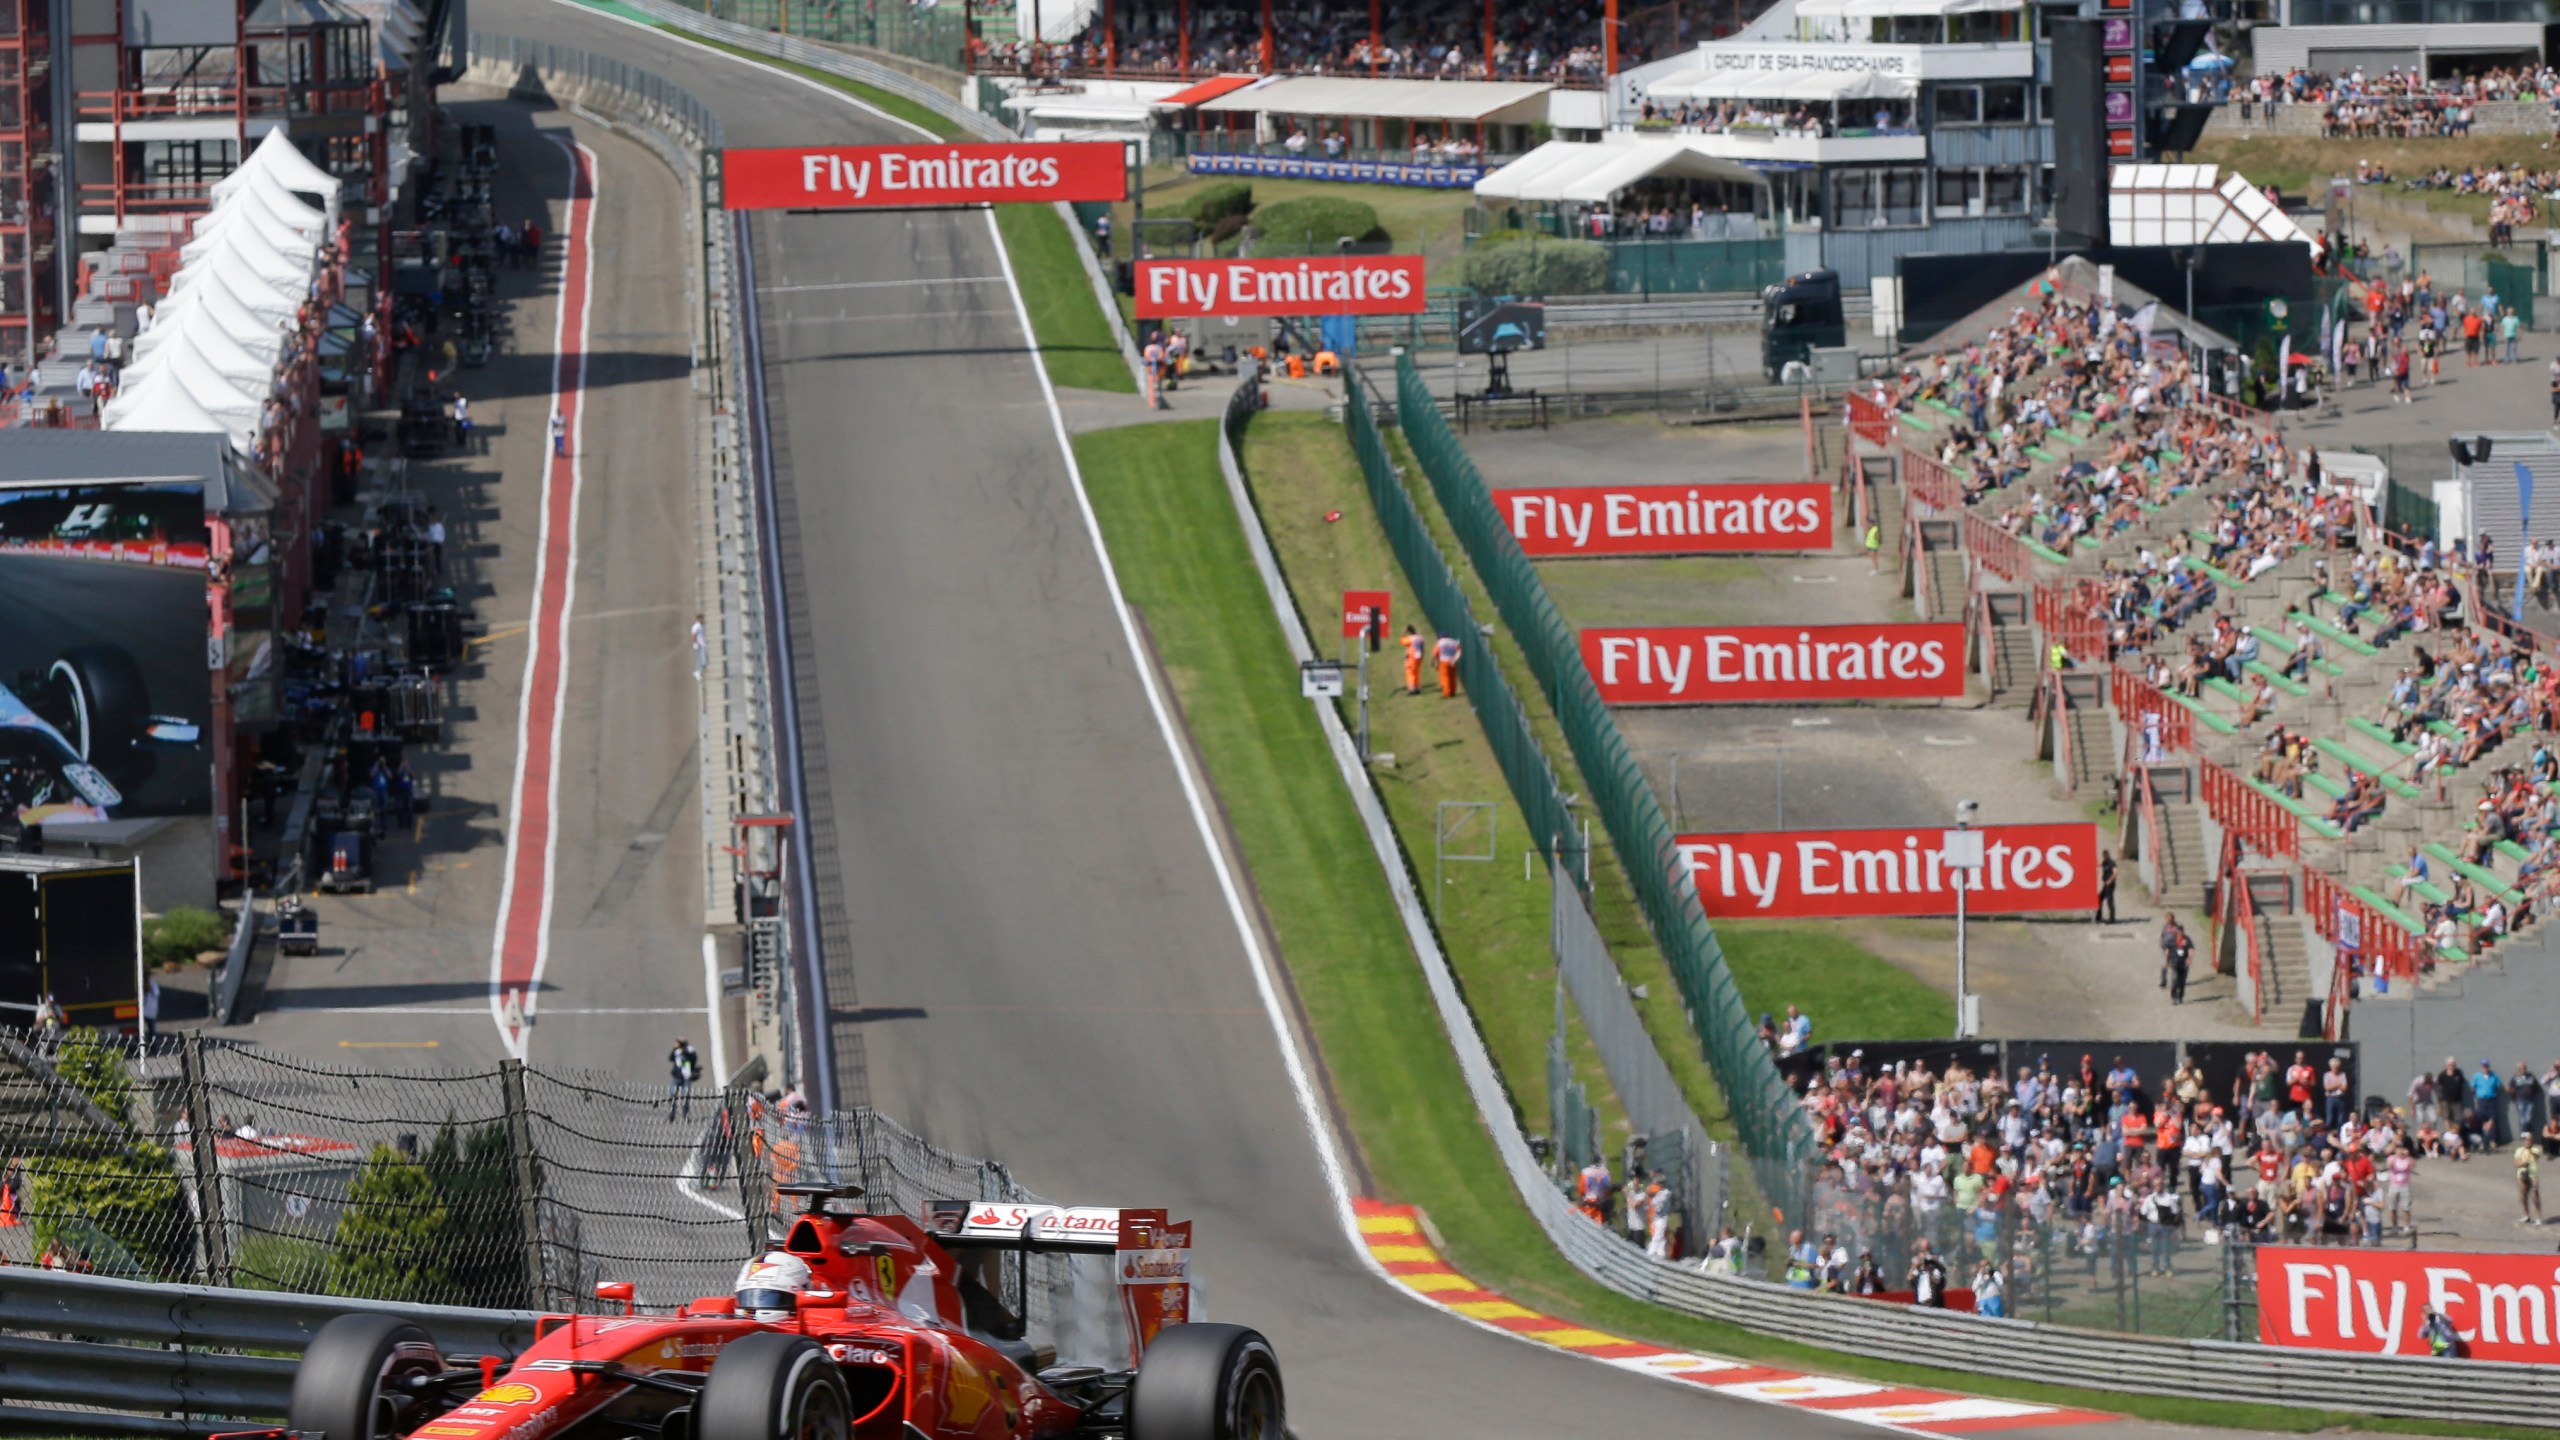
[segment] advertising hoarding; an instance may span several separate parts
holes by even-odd
[[[140,481],[0,488],[0,652],[0,807],[23,823],[55,825],[97,820],[208,814],[212,807],[211,755],[207,739],[215,677],[224,657],[209,653],[208,561],[210,540],[200,482]]]
[[[1821,626],[1591,628],[1581,632],[1582,655],[1604,702],[1615,705],[1672,705],[1962,697],[1966,689],[1964,627],[1959,623],[1857,623]]]
[[[1139,318],[1272,317],[1320,315],[1421,313],[1425,308],[1424,260],[1419,255],[1354,256],[1134,262],[1135,311]]]
[[[1584,486],[1531,487],[1496,491],[1495,502],[1523,551],[1539,558],[1593,555],[1656,555],[1821,550],[1833,544],[1832,489],[1823,484],[1750,482],[1706,485]]]
[[[1702,904],[1710,918],[1763,917],[1953,916],[1956,906],[1955,872],[1945,864],[1944,846],[1950,827],[1928,826],[1681,835],[1674,842],[1691,869]],[[1971,831],[1982,837],[1984,865],[1965,897],[1970,915],[2090,910],[2096,903],[2099,852],[2096,826],[2086,823],[1989,825]]]
[[[2465,1358],[2548,1365],[2553,1360],[2555,1335],[2560,1335],[2560,1276],[2550,1255],[2260,1246],[2254,1251],[2261,1342],[2272,1345],[2371,1354],[2428,1355],[2431,1350],[2421,1333],[2427,1308],[2439,1311],[2453,1326]]]
[[[909,144],[728,149],[723,152],[722,200],[726,209],[851,209],[1022,202],[1117,201],[1126,198],[1127,152],[1117,141],[983,144]]]

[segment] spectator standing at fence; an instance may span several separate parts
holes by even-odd
[[[1453,635],[1443,633],[1436,639],[1435,654],[1439,686],[1443,698],[1454,698],[1458,692],[1458,678],[1457,667],[1463,652],[1462,643]]]
[[[669,1119],[689,1118],[691,1090],[700,1070],[699,1055],[686,1038],[678,1037],[669,1053],[670,1077]]]
[[[2503,1087],[2490,1061],[2484,1057],[2471,1078],[2471,1106],[2474,1124],[2486,1144],[2503,1145],[2507,1140],[2499,1099]]]
[[[2348,1122],[2350,1109],[2349,1078],[2343,1069],[2343,1058],[2332,1056],[2321,1079],[2323,1118],[2332,1135],[2338,1135]]]
[[[1944,1263],[1933,1251],[1930,1240],[1923,1238],[1915,1242],[1914,1258],[1908,1276],[1914,1295],[1913,1304],[1925,1308],[1946,1308],[1946,1273]]]
[[[2506,1084],[2506,1095],[2510,1116],[2511,1134],[2519,1140],[2532,1140],[2538,1129],[2536,1112],[2541,1096],[2541,1087],[2527,1063],[2519,1062]]]

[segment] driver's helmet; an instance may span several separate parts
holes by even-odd
[[[804,1260],[780,1251],[770,1251],[746,1263],[735,1284],[736,1311],[758,1321],[775,1322],[789,1321],[796,1315],[801,1295],[811,1287],[812,1274]]]

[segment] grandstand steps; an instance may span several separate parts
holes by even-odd
[[[1931,621],[1962,620],[1967,593],[1965,581],[1965,557],[1961,549],[1950,548],[1924,550],[1925,583],[1915,600],[1921,619]]]
[[[2037,673],[2037,641],[2031,625],[2021,624],[1997,625],[1991,629],[1990,662],[1993,703],[2004,708],[2023,708],[2033,696]]]
[[[2111,728],[2105,711],[2095,704],[2074,704],[2061,710],[2061,721],[2068,729],[2070,741],[2068,750],[2070,773],[2057,777],[2064,781],[2066,790],[2073,792],[2096,777],[2116,752],[2110,744]]]
[[[2314,987],[2309,969],[2309,954],[2303,925],[2262,911],[2254,915],[2261,946],[2260,996],[2261,1014],[2281,1017],[2289,1003],[2298,1006],[2301,994],[2320,993],[2326,987]]]

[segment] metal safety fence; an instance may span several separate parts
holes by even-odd
[[[780,33],[730,19],[727,6],[709,11],[668,0],[620,0],[625,7],[669,27],[761,55],[857,81],[913,101],[978,139],[1005,140],[1016,138],[1012,127],[965,104],[958,94],[904,72],[788,32]],[[865,43],[845,37],[831,37],[846,43]],[[957,61],[928,61],[949,67]]]
[[[958,71],[969,65],[969,29],[962,6],[919,6],[904,0],[701,0],[686,7],[711,17],[767,33],[811,41],[860,45],[909,59]]]
[[[1550,702],[1591,793],[1589,798],[1629,875],[1648,923],[1672,971],[1691,1025],[1725,1091],[1740,1141],[1769,1200],[1792,1210],[1793,1187],[1815,1142],[1803,1112],[1760,1043],[1651,785],[1582,664],[1576,638],[1500,517],[1484,484],[1409,356],[1398,356],[1398,411],[1406,438],[1455,533]],[[1523,792],[1522,807],[1537,815],[1532,794]]]
[[[871,1110],[813,1115],[794,1090],[637,1085],[623,1077],[537,1070],[513,1061],[479,1072],[381,1072],[329,1068],[196,1035],[149,1041],[75,1030],[55,1037],[0,1031],[0,1261],[131,1280],[451,1305],[586,1309],[598,1280],[631,1280],[656,1305],[726,1290],[740,1263],[767,1241],[780,1185],[810,1181],[860,1185],[877,1208],[920,1216],[928,1199],[1037,1202],[1000,1164],[942,1150]],[[1074,1267],[1037,1260],[1023,1302],[1035,1325],[1079,1340],[1109,1305],[1075,1306]]]

